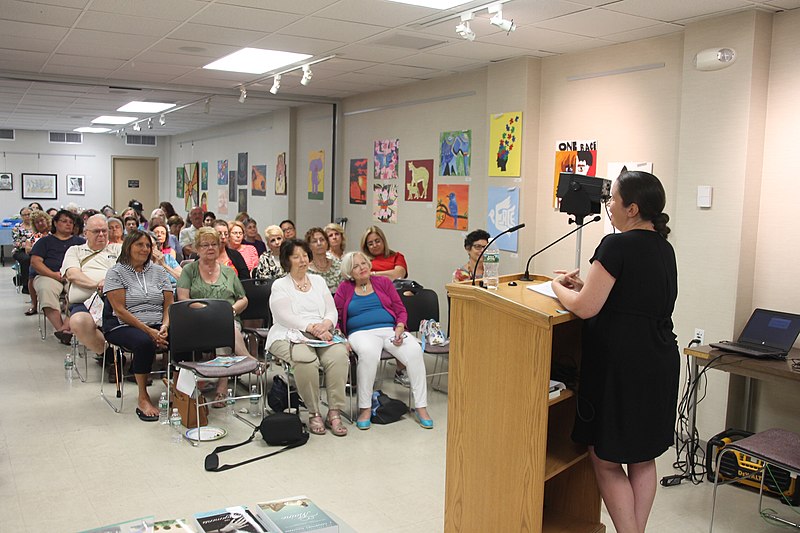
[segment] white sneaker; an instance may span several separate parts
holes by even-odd
[[[409,379],[405,370],[395,371],[394,378],[393,382],[408,388],[410,387],[410,383]]]

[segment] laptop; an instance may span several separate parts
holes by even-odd
[[[713,348],[757,358],[784,359],[800,333],[800,315],[796,314],[762,309],[758,308],[754,310],[752,314],[736,342],[728,341],[722,341],[718,343],[709,343]]]

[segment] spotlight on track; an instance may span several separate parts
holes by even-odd
[[[280,89],[281,85],[281,81],[282,75],[278,74],[274,76],[273,84],[269,92],[274,95],[277,94]]]

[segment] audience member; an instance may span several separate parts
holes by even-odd
[[[108,240],[110,244],[121,244],[123,240],[124,234],[124,228],[123,221],[119,217],[113,216],[108,218],[109,234]]]
[[[327,236],[330,248],[330,253],[335,257],[342,260],[346,247],[346,240],[344,228],[340,225],[336,223],[329,223],[324,229]]]
[[[50,215],[43,211],[34,209],[31,215],[31,220],[36,233],[34,233],[30,240],[31,248],[40,239],[50,233],[52,222]],[[36,272],[31,268],[29,271],[29,277],[27,286],[31,299],[31,306],[24,314],[29,317],[38,313],[38,300],[33,282]]]
[[[341,260],[329,254],[329,243],[328,238],[323,229],[319,227],[315,227],[310,229],[306,232],[305,239],[309,245],[312,252],[311,262],[309,266],[309,272],[317,274],[323,277],[331,293],[335,293],[342,279],[341,264]]]
[[[59,210],[55,208],[50,208],[46,210],[46,212],[51,218],[55,216],[58,212]]]
[[[180,240],[180,232],[184,225],[183,219],[179,215],[174,215],[168,218],[167,224],[169,228],[169,237],[170,247],[176,251],[176,259],[181,262],[184,259],[182,247]]]
[[[259,262],[253,273],[253,277],[258,279],[265,280],[278,278],[286,275],[280,263],[280,252],[281,246],[284,240],[283,232],[279,226],[271,225],[265,229],[265,237],[267,242],[268,250],[259,256]]]
[[[216,219],[216,217],[215,213],[211,211],[208,211],[203,213],[203,226],[208,227],[213,227]]]
[[[392,280],[406,278],[408,273],[406,261],[402,253],[391,250],[383,232],[378,226],[370,226],[363,235],[361,241],[361,250],[371,261],[372,274],[386,276]]]
[[[284,240],[287,240],[296,238],[296,231],[294,222],[288,219],[282,221],[279,225],[282,231],[284,236]]]
[[[228,223],[222,219],[216,219],[214,223],[213,228],[218,232],[220,243],[220,248],[217,261],[221,264],[232,268],[240,280],[246,279],[250,279],[250,272],[242,256],[238,251],[234,250],[229,247],[229,236]]]
[[[29,203],[28,207],[35,210],[44,211],[44,210],[39,202],[34,201],[34,202]]]
[[[162,248],[159,243],[159,239],[154,232],[150,232],[153,242],[151,257],[151,261],[165,269],[174,292],[177,285],[177,281],[182,273],[182,269],[180,265],[169,251],[165,253],[164,250],[170,250],[169,248]],[[165,229],[164,225],[158,225],[155,229]]]
[[[170,202],[166,201],[161,201],[159,206],[163,211],[166,219],[168,220],[174,216],[178,216],[173,206]]]
[[[195,236],[199,228],[203,226],[203,210],[199,207],[195,207],[190,210],[188,217],[190,225],[180,231],[180,236],[179,241],[183,251],[183,255],[186,260],[196,255],[196,250],[194,250],[194,246]]]
[[[480,229],[471,232],[467,235],[464,241],[464,247],[468,255],[468,262],[455,270],[452,277],[453,282],[459,282],[471,279],[476,262],[481,253],[486,247],[490,238],[490,234],[484,230]],[[481,256],[476,275],[476,279],[483,277],[483,259]]]
[[[139,226],[138,219],[136,216],[128,215],[123,218],[125,233],[127,234],[132,232],[133,230],[140,229]]]
[[[249,218],[245,223],[245,237],[242,243],[253,245],[256,249],[259,256],[268,250],[267,249],[266,245],[259,234],[258,229],[257,222],[255,219]]]
[[[240,253],[244,260],[247,267],[247,273],[251,272],[257,266],[259,259],[259,255],[256,249],[253,245],[243,243],[244,235],[245,231],[244,226],[241,222],[235,220],[228,223],[229,233],[228,244],[229,248]]]
[[[19,285],[24,294],[29,294],[28,286],[30,262],[30,254],[33,244],[33,236],[36,231],[31,220],[31,215],[34,210],[29,207],[23,207],[20,211],[21,221],[12,228],[13,249],[12,256],[19,264]]]
[[[108,218],[110,218],[116,216],[116,212],[112,206],[108,205],[104,205],[101,209],[100,212],[106,216]]]

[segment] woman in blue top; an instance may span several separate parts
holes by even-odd
[[[362,252],[350,252],[344,255],[341,266],[341,273],[346,279],[340,285],[334,297],[339,319],[339,328],[347,335],[351,348],[358,354],[357,381],[359,414],[356,424],[359,429],[365,430],[370,428],[372,389],[382,350],[386,350],[406,366],[416,407],[415,418],[424,429],[433,429],[433,421],[426,410],[427,402],[426,371],[421,348],[416,340],[405,332],[407,312],[391,280],[384,276],[371,275],[371,264]]]

